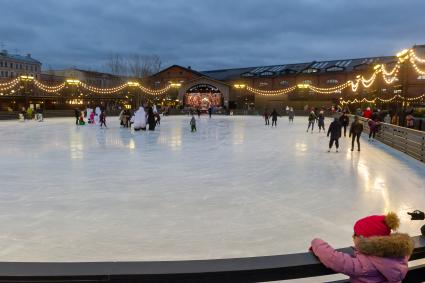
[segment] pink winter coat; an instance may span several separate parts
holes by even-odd
[[[355,283],[393,283],[402,282],[408,271],[408,259],[413,250],[413,242],[407,234],[401,234],[395,233],[389,236],[362,238],[356,248],[354,256],[337,251],[324,241],[320,239],[314,239],[311,244],[312,250],[314,253],[324,265],[338,273],[344,274],[350,277],[350,282]]]

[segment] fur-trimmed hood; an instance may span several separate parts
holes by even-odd
[[[392,258],[397,257],[409,257],[412,253],[414,248],[414,244],[408,234],[398,233],[394,233],[388,236],[378,236],[366,238],[362,237],[356,245],[357,250],[364,254],[373,256],[382,257],[388,257]]]

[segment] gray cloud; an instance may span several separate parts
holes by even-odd
[[[84,0],[63,1],[47,0],[32,1],[18,0],[0,0],[2,15],[0,19],[0,40],[12,51],[17,48],[21,53],[32,53],[34,57],[42,61],[45,67],[63,68],[73,66],[101,70],[109,53],[123,53],[158,54],[166,65],[174,64],[189,65],[198,70],[251,66],[329,59],[390,55],[410,45],[425,43],[425,18],[422,14],[425,7],[424,0],[389,0],[385,1],[371,0],[346,1],[340,0],[302,0],[296,1],[262,0],[146,0],[142,1]]]

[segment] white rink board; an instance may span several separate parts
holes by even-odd
[[[349,151],[348,138],[341,138],[341,153],[326,153],[328,140],[324,134],[306,134],[307,118],[297,116],[293,125],[288,125],[286,117],[279,119],[277,128],[265,127],[261,117],[202,117],[198,124],[198,133],[190,133],[188,117],[163,117],[161,126],[154,132],[132,132],[119,128],[117,117],[108,117],[109,128],[105,130],[91,125],[76,127],[72,118],[46,119],[44,123],[9,121],[0,122],[0,224],[0,261],[88,261],[201,259],[269,255],[307,251],[312,237],[322,237],[336,247],[351,245],[352,226],[357,218],[390,210],[400,213],[402,220],[401,230],[416,236],[423,222],[411,222],[406,212],[416,209],[425,210],[425,165],[378,142],[368,143],[363,137],[361,153]]]

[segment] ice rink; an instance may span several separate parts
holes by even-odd
[[[156,132],[135,132],[120,127],[117,117],[108,117],[109,129],[101,129],[96,126],[76,126],[73,118],[46,119],[44,123],[9,121],[0,122],[0,224],[0,261],[89,261],[201,259],[268,255],[308,251],[311,238],[322,237],[336,247],[350,246],[353,224],[358,218],[391,210],[399,213],[402,220],[401,230],[417,236],[422,222],[411,222],[406,212],[416,209],[425,210],[425,165],[378,142],[368,143],[364,133],[361,153],[349,151],[348,136],[342,139],[341,153],[327,153],[328,138],[322,133],[306,133],[307,117],[296,117],[294,125],[289,125],[286,117],[279,119],[277,128],[265,127],[261,117],[202,117],[198,122],[198,133],[190,133],[188,116],[163,118]]]

